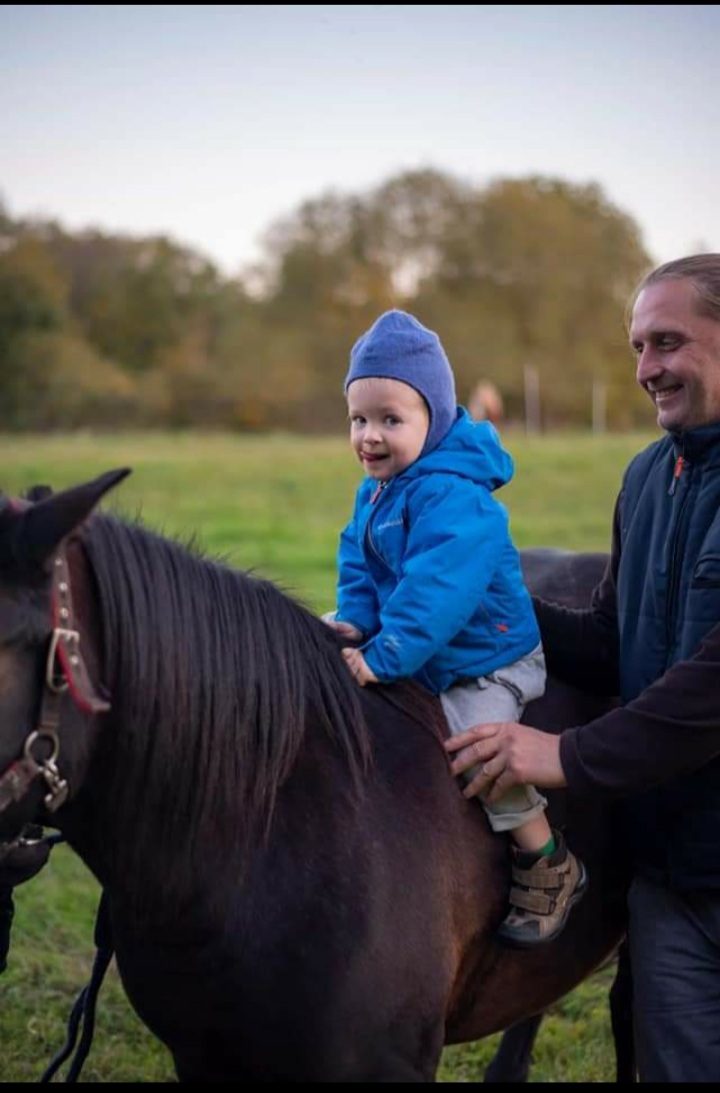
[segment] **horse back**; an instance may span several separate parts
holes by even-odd
[[[438,742],[448,734],[439,701],[426,694],[421,703],[407,690],[384,688],[383,702],[373,716],[376,761],[392,794],[390,821],[400,828],[419,852],[414,859],[409,843],[396,846],[396,857],[406,863],[402,875],[408,884],[413,877],[423,904],[427,901],[428,919],[437,926],[435,980],[445,982],[446,1043],[478,1039],[539,1011],[572,989],[611,954],[622,937],[625,919],[625,876],[613,851],[612,818],[608,812],[559,790],[547,792],[550,824],[563,830],[571,847],[586,864],[590,877],[589,889],[560,938],[531,952],[512,950],[495,940],[496,929],[506,911],[510,879],[509,836],[493,834],[479,801],[464,799],[459,781],[450,775],[447,757]],[[609,707],[607,699],[589,695],[551,678],[544,696],[528,707],[526,721],[554,733],[599,715]],[[400,729],[392,716],[387,735],[382,729],[382,705],[389,703],[404,707],[407,719]]]

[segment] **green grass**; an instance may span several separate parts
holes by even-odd
[[[106,505],[126,516],[140,514],[150,527],[186,541],[193,536],[208,553],[272,579],[318,612],[333,606],[337,535],[348,518],[359,472],[344,438],[252,437],[183,433],[142,435],[0,436],[0,487],[10,496],[40,482],[60,489],[119,466],[132,466],[134,474],[109,497]],[[93,957],[92,928],[98,893],[96,882],[68,848],[60,846],[39,878],[16,891],[16,921],[8,971],[0,979],[0,1041],[3,1046],[2,1081],[34,1082],[65,1039],[65,1023],[76,994],[87,982]],[[567,435],[532,438],[510,434],[503,438],[516,459],[516,479],[499,494],[508,509],[517,546],[553,546],[582,550],[608,550],[613,503],[628,458],[654,438],[651,434],[602,437]],[[612,971],[607,969],[596,974],[553,1007],[540,1030],[531,1081],[612,1081],[613,1059],[606,998]],[[83,1072],[82,1081],[169,1081],[174,1076],[167,1052],[143,1027],[126,1002],[113,965],[100,998],[94,1045]],[[439,1077],[444,1082],[478,1081],[494,1050],[498,1036],[475,1044],[455,1046],[445,1050]]]

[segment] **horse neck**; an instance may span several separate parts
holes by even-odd
[[[89,542],[89,556],[98,590],[96,627],[106,640],[102,655],[113,708],[103,719],[88,780],[75,814],[96,826],[99,835],[82,833],[120,884],[132,877],[172,909],[172,901],[196,891],[199,876],[251,861],[299,760],[306,762],[313,741],[330,745],[339,779],[353,783],[368,747],[355,689],[330,634],[319,622],[271,585],[202,558],[146,530],[102,519]],[[322,794],[334,792],[334,786],[322,784]]]

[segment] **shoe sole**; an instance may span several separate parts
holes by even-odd
[[[547,944],[557,939],[562,932],[572,909],[584,895],[588,887],[588,876],[587,871],[583,863],[579,861],[581,872],[575,890],[566,903],[564,913],[556,928],[552,933],[540,938],[531,940],[521,939],[514,935],[503,934],[502,927],[498,929],[496,936],[508,947],[519,949],[529,949]]]

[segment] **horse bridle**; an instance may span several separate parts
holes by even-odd
[[[63,543],[52,560],[52,585],[51,604],[52,628],[47,655],[40,711],[37,724],[24,741],[22,757],[11,764],[0,776],[0,812],[24,796],[36,778],[43,777],[48,790],[44,798],[44,806],[52,814],[64,803],[68,794],[68,782],[61,777],[57,762],[60,750],[59,728],[63,696],[67,691],[77,707],[86,713],[95,714],[110,710],[110,703],[98,693],[90,678],[80,647],[80,635],[74,611],[66,550]],[[45,758],[38,757],[35,750],[39,747],[46,749],[49,743],[51,753]]]

